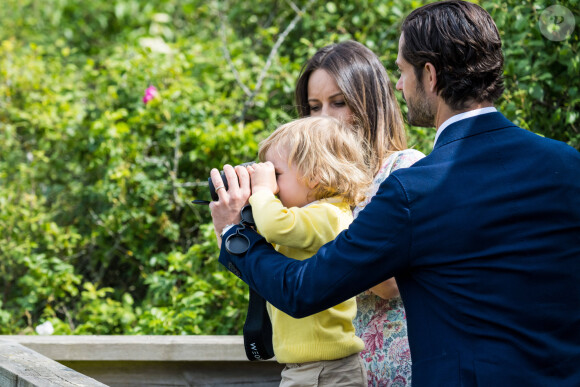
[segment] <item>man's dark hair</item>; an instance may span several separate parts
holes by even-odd
[[[424,66],[428,61],[435,67],[437,79],[436,90],[443,99],[452,109],[461,110],[465,108],[467,102],[493,102],[500,97],[504,89],[503,78],[503,57],[501,49],[501,40],[496,26],[490,15],[478,5],[463,1],[451,0],[428,4],[413,11],[402,24],[403,43],[402,52],[403,58],[413,66],[418,80],[420,83]]]

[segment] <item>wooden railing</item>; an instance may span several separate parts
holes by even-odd
[[[28,351],[55,363],[55,374],[73,372],[80,377],[94,378],[94,386],[121,386],[127,387],[180,386],[246,386],[267,387],[279,385],[282,366],[275,361],[250,362],[246,358],[243,347],[243,340],[241,336],[0,336],[0,341],[12,346],[27,347]],[[12,374],[18,374],[23,369],[11,366]],[[31,384],[23,386],[52,386],[51,384]],[[71,385],[93,386],[84,382]],[[4,363],[0,363],[0,368],[7,368]],[[68,384],[55,384],[61,386],[68,386]],[[4,386],[0,378],[0,386]]]
[[[0,386],[5,387],[76,387],[80,386],[89,387],[106,387],[106,385],[65,366],[15,342],[11,341],[0,340]]]

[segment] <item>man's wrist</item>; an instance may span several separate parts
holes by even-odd
[[[228,231],[234,226],[237,224],[229,224],[225,226],[222,230],[220,234],[220,238],[221,236],[223,239],[224,234]]]

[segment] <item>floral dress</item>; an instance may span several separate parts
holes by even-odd
[[[365,342],[365,349],[360,353],[367,372],[368,385],[375,387],[407,387],[411,385],[411,358],[407,335],[407,330],[405,310],[400,296],[385,300],[367,291],[357,296],[357,314],[353,322],[358,336]],[[357,205],[353,212],[355,219],[358,214],[371,200],[378,190],[381,183],[396,169],[408,167],[425,156],[420,152],[412,149],[408,149],[393,154],[387,158],[367,192],[365,200]]]

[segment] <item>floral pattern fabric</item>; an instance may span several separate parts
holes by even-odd
[[[365,342],[365,349],[360,353],[367,372],[368,385],[374,387],[409,387],[411,383],[411,357],[407,335],[406,317],[402,299],[398,297],[385,300],[367,291],[357,296],[357,314],[353,322],[358,336]],[[424,156],[420,151],[409,149],[392,154],[385,162],[367,191],[365,200],[357,205],[353,212],[355,219],[358,214],[372,199],[382,182],[396,169],[409,167]]]

